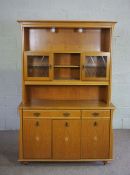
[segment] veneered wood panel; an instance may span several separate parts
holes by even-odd
[[[61,119],[66,118],[68,118],[66,119],[71,118],[79,118],[80,120],[81,115],[81,111],[79,110],[24,110],[23,113],[23,117],[25,118],[29,117],[30,118],[38,118],[40,117],[47,118],[51,117],[49,118],[60,118],[58,119],[63,118]]]
[[[55,53],[54,56],[54,65],[75,65],[79,66],[80,64],[80,53]]]
[[[91,117],[89,118],[93,117],[91,118],[95,117],[93,118],[102,117],[110,117],[110,110],[82,110],[82,118],[88,118]]]
[[[71,159],[80,159],[80,126],[81,128],[80,120],[53,120],[53,159],[64,159],[62,160]]]
[[[111,33],[111,29],[102,29],[101,32],[101,51],[110,52],[111,48],[111,44],[110,39],[111,38],[110,33]]]
[[[63,29],[65,28],[59,28],[58,27],[57,32],[53,33],[50,31],[50,28],[43,28],[39,29],[29,29],[30,38],[29,39],[30,50],[32,51],[49,50],[53,51],[60,50],[67,50],[86,51],[100,51],[101,49],[101,30],[99,29],[86,29],[83,33],[79,33],[78,31],[73,28]]]
[[[73,86],[51,86],[45,85],[47,86],[30,86],[29,88],[30,94],[28,94],[31,98],[32,99],[40,99],[57,100],[100,100],[98,101],[102,100],[104,91],[106,90],[107,86]]]
[[[46,119],[24,118],[23,121],[23,146],[24,158],[29,159],[46,159],[51,158],[51,120]]]
[[[109,140],[110,132],[110,119],[108,118],[98,118],[94,119],[90,118],[92,119],[83,119],[82,122],[81,139],[81,158],[86,159],[107,159],[109,158],[109,154],[110,138]]]

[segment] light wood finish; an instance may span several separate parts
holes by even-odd
[[[113,112],[115,108],[111,101],[112,71],[112,33],[116,22],[108,21],[41,21],[43,20],[33,21],[29,20],[23,21],[19,21],[21,26],[22,36],[22,101],[19,107],[20,119],[19,142],[19,161],[23,162],[36,161],[62,161],[103,161],[104,163],[113,159],[113,133],[112,126]],[[93,57],[94,65],[88,62],[90,57]],[[104,59],[104,64],[99,63],[102,56]],[[52,32],[51,28],[55,28],[55,32]],[[83,32],[79,32],[79,28],[83,29]],[[90,74],[84,72],[90,70]],[[43,61],[43,55],[45,59]]]
[[[82,117],[84,118],[88,117],[86,118],[91,118],[104,117],[110,117],[110,110],[97,110],[99,111],[95,110],[83,110],[82,113]]]
[[[51,158],[51,120],[44,119],[38,118],[24,118],[23,121],[23,156],[26,160],[26,158],[29,159],[40,159]]]
[[[22,140],[23,136],[23,124],[22,120],[23,112],[21,104],[20,103],[19,108],[20,119],[20,123],[19,136],[19,159],[22,159],[23,157],[23,138]]]
[[[78,20],[72,21],[73,20],[67,21],[65,21],[61,20],[63,21],[57,20],[59,21],[45,20],[18,20],[19,23],[24,27],[32,27],[32,28],[36,27],[40,27],[40,28],[44,27],[48,28],[48,27],[50,28],[55,26],[55,27],[72,28],[76,28],[74,27],[81,28],[83,27],[88,28],[114,28],[114,27],[116,23],[115,21],[81,21],[83,20],[77,21]]]
[[[102,47],[101,49],[102,44],[101,41],[101,36],[102,34],[101,29],[86,29],[85,32],[81,33],[79,33],[75,30],[72,28],[66,29],[62,28],[58,28],[56,33],[54,33],[50,32],[50,28],[39,29],[35,29],[31,28],[29,30],[30,39],[29,40],[29,46],[30,50],[36,51],[40,51],[44,50],[44,49],[49,51],[50,50],[54,52],[59,49],[60,50],[65,50],[69,51],[70,50],[91,51],[95,50],[96,51],[101,51]],[[87,36],[87,37],[84,36],[88,35]],[[72,38],[74,39],[71,39]]]
[[[104,99],[104,95],[106,98],[106,93],[108,86],[80,86],[80,89],[79,86],[51,86],[45,85],[47,86],[28,86],[29,90],[29,93],[30,99],[36,99],[57,100],[93,100],[104,101],[104,102],[108,99]]]
[[[115,108],[113,104],[111,104],[108,106],[105,102],[93,100],[33,100],[27,104],[22,104],[22,108],[25,110],[33,109],[38,110],[43,110],[41,109],[49,110],[47,109],[51,110],[54,109],[58,110],[60,109],[64,110],[64,109],[68,110],[69,108],[69,110],[86,109],[101,110],[102,109],[107,110],[105,109],[110,110],[112,109],[113,111]]]
[[[61,119],[65,118],[67,119],[72,118],[70,119],[75,118],[79,118],[81,117],[81,113],[80,110],[57,110],[59,111],[55,110],[24,110],[23,113],[23,117],[26,118],[26,117],[33,118],[37,118],[37,119],[42,117],[45,118],[56,118]]]
[[[104,86],[105,85],[109,85],[109,81],[86,81],[72,80],[74,81],[70,80],[63,80],[57,81],[59,80],[54,80],[52,81],[25,81],[25,85],[69,85],[67,86],[72,85],[78,85],[78,86],[82,85],[86,86],[87,85],[100,85]]]
[[[81,128],[80,120],[53,120],[53,159],[68,159],[66,160],[73,159],[80,159],[80,126]]]
[[[104,161],[108,161],[106,162],[111,161],[113,160],[111,159],[68,159],[70,160],[66,159],[62,160],[64,159],[41,159],[43,160],[39,159],[19,159],[18,161],[24,164],[25,160],[29,162],[52,162],[50,163],[54,162],[58,162],[56,163],[61,162],[89,162],[102,161],[104,165]]]
[[[113,158],[113,142],[114,136],[112,123],[113,119],[113,114],[114,110],[111,110],[111,114],[109,115],[111,115],[110,122],[110,147],[109,156],[112,160]]]
[[[93,118],[89,119],[89,118],[87,119],[83,119],[82,122],[82,127],[81,132],[82,130],[81,137],[81,146],[82,144],[81,153],[81,158],[88,159],[98,159],[99,157],[103,159],[105,159],[109,157],[109,141],[110,143],[109,137],[110,131],[109,133],[110,125],[110,119],[108,118]]]

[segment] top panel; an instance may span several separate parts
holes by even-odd
[[[54,27],[52,26],[59,27],[69,27],[67,28],[72,27],[82,27],[97,28],[110,28],[115,27],[113,26],[117,23],[114,21],[59,21],[61,20],[57,21],[53,21],[49,20],[51,21],[39,20],[18,20],[19,24],[20,22],[22,26],[25,27]]]

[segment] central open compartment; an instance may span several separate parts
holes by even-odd
[[[30,104],[35,101],[39,101],[39,103],[45,100],[52,101],[53,101],[56,106],[57,101],[62,101],[63,104],[63,101],[68,101],[68,102],[72,100],[76,102],[77,101],[82,101],[84,100],[89,102],[94,101],[101,103],[99,102],[107,103],[108,93],[108,86],[96,86],[98,85],[90,86],[92,85],[88,86],[81,85],[77,86],[69,85],[68,86],[64,85],[59,85],[61,86],[55,85],[48,86],[50,85],[48,85],[44,86],[35,85],[31,86],[27,86],[28,97],[28,101]]]
[[[80,78],[80,54],[78,53],[55,53],[54,56],[54,79],[57,80],[62,80],[60,79],[67,80],[79,80]]]

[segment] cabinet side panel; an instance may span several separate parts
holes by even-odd
[[[19,160],[23,159],[23,111],[20,107],[19,109],[20,121],[19,137]]]

